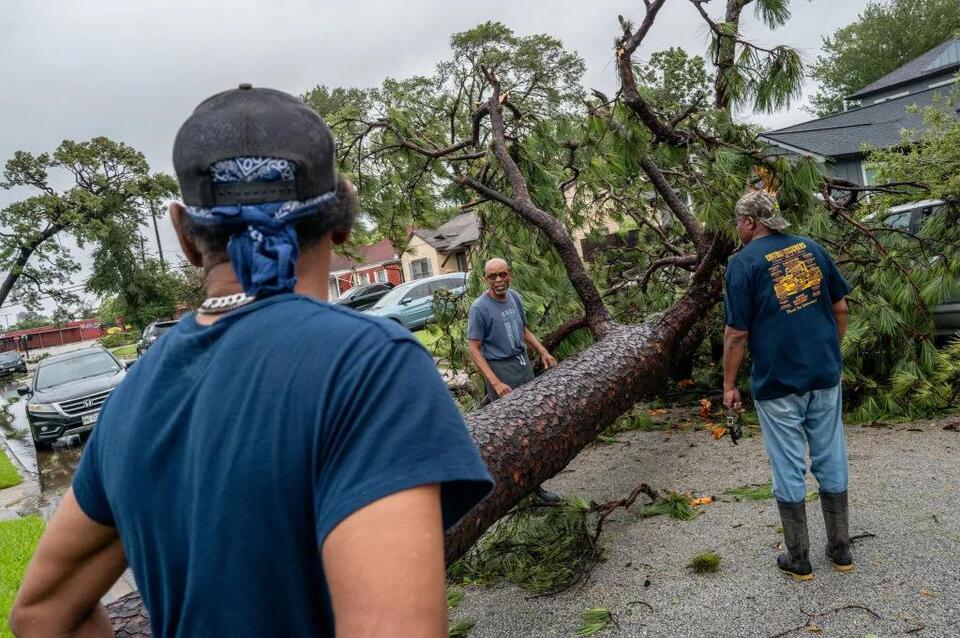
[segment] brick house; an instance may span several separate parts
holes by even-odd
[[[364,283],[389,282],[398,285],[405,280],[400,258],[391,242],[387,238],[376,243],[359,247],[354,252],[359,257],[355,258],[333,253],[331,257],[329,287],[329,300],[334,301],[350,288]]]

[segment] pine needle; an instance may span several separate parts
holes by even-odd
[[[612,621],[612,614],[608,609],[602,608],[590,608],[582,616],[582,621],[577,631],[576,635],[580,637],[591,636],[605,629]]]
[[[661,515],[666,515],[675,519],[688,521],[696,518],[700,513],[690,505],[689,497],[673,492],[668,495],[658,499],[653,503],[637,510],[637,515],[641,518],[646,518]]]
[[[457,608],[465,596],[464,591],[452,588],[447,590],[446,597],[447,610],[453,610]]]
[[[450,622],[448,630],[448,638],[466,638],[475,625],[475,621],[467,619],[458,619]]]
[[[694,556],[688,566],[696,574],[715,573],[719,570],[720,560],[720,556],[714,552],[705,552]]]

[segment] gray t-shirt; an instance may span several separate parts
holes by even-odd
[[[523,338],[524,331],[527,321],[521,296],[513,290],[508,290],[507,299],[501,302],[493,298],[489,293],[485,293],[474,301],[468,314],[468,338],[482,341],[481,353],[487,361],[496,361],[508,359],[527,354]]]

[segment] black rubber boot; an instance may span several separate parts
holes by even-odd
[[[785,545],[788,551],[778,556],[777,561],[777,567],[797,580],[809,580],[813,578],[813,572],[809,557],[809,541],[806,518],[805,501],[793,503],[777,501],[783,529]]]
[[[825,524],[828,542],[826,546],[826,555],[833,563],[835,568],[842,572],[853,570],[853,559],[850,551],[848,517],[848,496],[846,491],[834,493],[821,491],[820,498]]]

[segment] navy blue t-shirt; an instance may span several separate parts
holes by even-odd
[[[94,520],[117,528],[150,617],[154,636],[333,636],[333,616],[321,561],[321,548],[329,532],[349,514],[387,495],[418,485],[440,483],[444,525],[451,526],[489,491],[492,482],[460,414],[429,355],[405,328],[292,293],[265,299],[238,310],[210,326],[201,326],[189,315],[154,345],[110,397],[84,452],[73,486],[80,507]]]
[[[836,386],[840,382],[841,358],[833,305],[848,294],[849,287],[829,254],[815,241],[804,237],[775,233],[753,240],[729,259],[726,275],[726,292],[724,301],[725,323],[733,328],[749,331],[748,346],[753,361],[751,371],[751,393],[755,399],[767,400]]]

